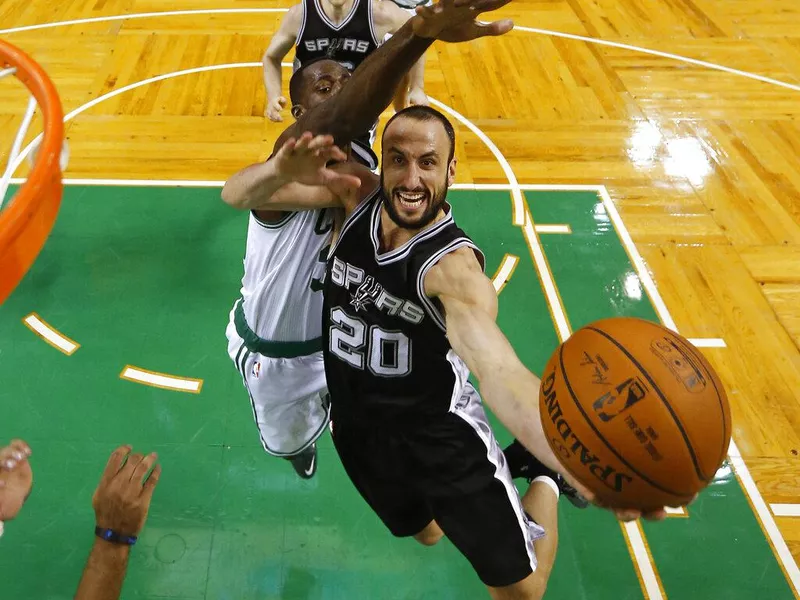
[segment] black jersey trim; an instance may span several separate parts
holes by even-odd
[[[281,228],[285,225],[298,213],[296,212],[290,212],[276,222],[270,222],[264,221],[258,217],[255,210],[251,210],[251,214],[256,223],[260,225],[262,228],[270,230],[276,230]]]
[[[341,241],[352,225],[361,215],[367,212],[370,205],[380,192],[381,188],[378,185],[373,192],[358,205],[355,209],[344,221],[335,242],[332,245],[328,257],[333,257]]]
[[[339,31],[349,24],[353,17],[355,15],[360,4],[363,0],[354,0],[353,6],[348,14],[342,22],[338,26],[333,24],[329,19],[321,5],[319,0],[313,0],[318,14],[324,23],[334,31]]]
[[[416,234],[409,240],[399,247],[383,254],[379,254],[380,243],[379,239],[380,219],[382,201],[376,203],[371,217],[370,232],[374,250],[374,255],[376,262],[380,265],[384,265],[401,260],[407,257],[413,248],[420,242],[428,239],[438,233],[448,225],[453,223],[452,211],[448,211],[446,217],[442,219],[430,227]]]
[[[425,294],[424,285],[424,279],[427,272],[444,256],[462,247],[469,247],[478,253],[483,256],[482,252],[468,237],[461,237],[454,240],[430,257],[422,266],[418,272],[416,286],[418,297],[422,303],[423,307],[431,318],[442,331],[446,332],[446,323],[444,317],[429,297]]]

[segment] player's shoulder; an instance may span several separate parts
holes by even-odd
[[[413,16],[401,8],[391,0],[371,0],[373,19],[376,25],[393,25],[400,26]]]
[[[445,295],[449,296],[466,297],[471,296],[476,289],[482,287],[488,279],[484,274],[474,249],[471,245],[466,245],[449,252],[441,257],[425,274],[424,288],[427,295],[433,297]]]
[[[299,29],[304,13],[304,3],[301,2],[290,7],[283,19],[282,24],[283,27],[294,29]]]

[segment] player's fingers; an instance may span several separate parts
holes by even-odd
[[[130,478],[131,482],[136,483],[141,485],[145,477],[157,460],[157,453],[152,453],[143,458],[143,459],[135,468]]]
[[[477,12],[487,12],[496,10],[508,4],[512,0],[470,0],[467,3],[471,8]]]
[[[614,512],[618,520],[625,522],[635,521],[641,517],[641,512],[637,510],[631,509],[615,509]]]
[[[16,439],[11,441],[10,446],[14,452],[22,455],[18,459],[26,458],[31,455],[31,449],[27,443],[20,439]]]
[[[314,138],[310,132],[304,132],[297,141],[294,150],[296,152],[304,152],[308,149],[310,141]]]
[[[283,145],[280,149],[278,153],[279,155],[284,156],[291,155],[296,145],[297,141],[295,138],[290,138],[285,141]]]
[[[125,462],[126,457],[127,457],[132,449],[130,445],[123,445],[113,451],[110,456],[104,471],[101,477],[101,481],[108,480],[114,477],[120,470]]]
[[[505,19],[488,23],[480,22],[475,22],[475,30],[477,37],[494,36],[498,36],[506,34],[514,28],[514,22],[510,19]]]
[[[332,146],[330,149],[330,159],[337,161],[343,161],[347,159],[347,155],[342,149],[337,146]]]
[[[333,137],[329,135],[320,135],[313,138],[309,143],[309,150],[313,150],[315,151],[333,145]]]
[[[156,464],[146,481],[144,483],[142,491],[142,496],[146,498],[149,501],[152,496],[161,476],[162,468],[160,464]]]
[[[647,520],[654,521],[661,521],[667,518],[667,512],[663,509],[658,510],[649,512],[643,514],[642,517]]]

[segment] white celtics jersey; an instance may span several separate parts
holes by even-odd
[[[280,221],[273,223],[262,222],[251,211],[249,221],[241,294],[246,322],[257,336],[267,341],[296,342],[312,340],[321,336],[322,283],[333,224],[333,212],[329,209],[288,213]]]

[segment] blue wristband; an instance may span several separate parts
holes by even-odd
[[[113,531],[112,529],[98,527],[95,528],[95,535],[104,540],[112,543],[131,546],[135,544],[137,540],[137,536],[130,536]]]

